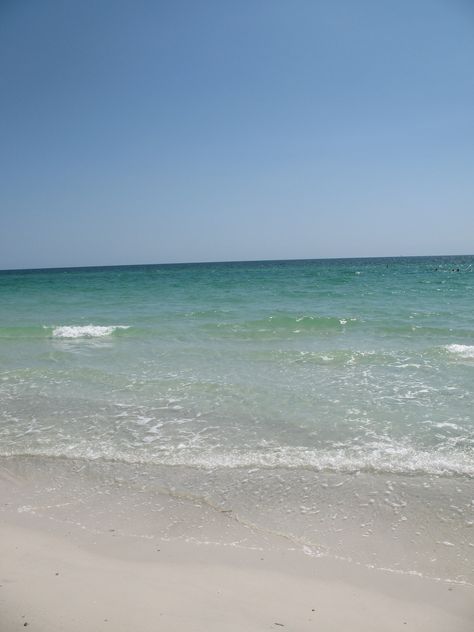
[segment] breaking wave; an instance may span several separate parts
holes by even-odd
[[[91,338],[108,336],[114,333],[115,331],[129,329],[129,326],[118,325],[112,326],[87,325],[83,326],[61,326],[53,328],[52,335],[55,338],[64,338],[68,339],[83,338]]]
[[[456,354],[464,358],[470,358],[474,359],[474,346],[472,345],[450,344],[445,347],[450,353]]]
[[[319,472],[335,472],[348,474],[362,472],[378,474],[455,476],[474,477],[474,461],[469,453],[457,450],[449,451],[439,451],[419,450],[409,446],[401,447],[389,446],[357,450],[351,449],[315,450],[299,447],[285,447],[276,450],[266,451],[237,449],[221,452],[210,450],[197,451],[190,449],[171,448],[160,454],[136,450],[132,452],[111,445],[106,442],[94,444],[83,442],[66,448],[60,447],[47,449],[7,450],[2,451],[1,456],[36,456],[122,462],[132,464],[190,467],[209,470],[249,468],[256,469],[303,469]]]

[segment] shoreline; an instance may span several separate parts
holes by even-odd
[[[301,470],[229,468],[206,469],[178,466],[131,464],[111,461],[23,456],[0,457],[0,514],[17,521],[17,514],[24,514],[93,532],[106,532],[111,528],[125,535],[149,538],[192,540],[226,545],[238,541],[245,547],[258,545],[267,538],[273,539],[272,546],[303,550],[314,557],[346,561],[362,567],[464,585],[474,585],[472,570],[472,530],[467,519],[472,481],[468,478],[406,476],[362,473],[354,474]],[[464,502],[465,512],[458,517],[452,506],[462,507]]]
[[[55,463],[42,469],[34,458],[0,461],[0,630],[10,632],[28,627],[39,632],[79,632],[111,629],[118,632],[164,629],[179,632],[261,631],[275,629],[368,632],[407,630],[438,632],[470,632],[474,616],[474,586],[389,570],[382,570],[328,556],[312,554],[281,535],[255,529],[238,521],[231,511],[205,505],[194,498],[162,493],[153,478],[143,488],[141,479],[123,478],[124,470],[114,470],[106,475],[95,464]]]

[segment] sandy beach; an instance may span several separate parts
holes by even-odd
[[[320,630],[384,631],[401,630],[460,632],[471,630],[474,613],[472,586],[373,569],[342,560],[311,556],[301,547],[290,546],[285,538],[250,530],[236,522],[231,513],[210,510],[200,536],[192,526],[192,513],[205,510],[189,500],[165,507],[152,533],[144,521],[146,514],[131,506],[129,497],[110,489],[100,502],[83,496],[73,487],[69,500],[63,485],[60,498],[49,488],[42,486],[43,492],[12,468],[3,467],[0,490],[2,500],[0,528],[0,628],[2,632],[13,632],[27,627],[38,632],[69,632],[110,630],[127,632],[131,630],[201,631]],[[173,513],[176,538],[161,527],[170,517]],[[125,498],[130,509],[127,516],[119,511]],[[73,511],[74,502],[81,507]]]
[[[441,582],[351,567],[347,564],[310,559],[301,553],[249,551],[188,543],[146,542],[110,534],[96,535],[93,539],[76,531],[47,530],[37,525],[21,526],[3,523],[0,530],[1,582],[1,628],[3,632],[13,632],[25,626],[40,632],[65,632],[105,630],[123,631],[136,630],[202,631],[239,630],[257,631],[284,628],[290,630],[347,630],[360,631],[401,630],[466,632],[472,629],[472,587],[451,586]]]

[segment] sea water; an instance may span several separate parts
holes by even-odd
[[[221,509],[252,528],[280,534],[314,555],[331,555],[378,567],[462,581],[473,581],[474,506],[471,494],[474,469],[474,256],[454,257],[249,262],[11,271],[0,272],[0,457],[4,460],[35,458],[35,469],[62,463],[91,463],[119,480],[168,490]]]

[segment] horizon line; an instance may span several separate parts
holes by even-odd
[[[24,268],[4,268],[0,269],[0,273],[29,272],[71,270],[80,270],[109,268],[132,267],[172,266],[195,265],[207,265],[255,263],[301,262],[322,261],[332,261],[380,259],[410,259],[464,257],[472,257],[474,254],[466,254],[451,254],[411,255],[360,256],[352,257],[327,257],[305,258],[269,259],[215,260],[195,261],[142,263],[124,264],[81,265],[71,266],[59,266]]]

